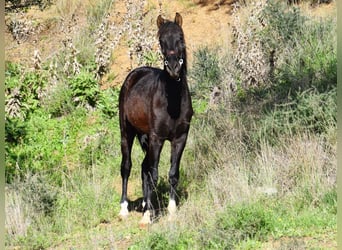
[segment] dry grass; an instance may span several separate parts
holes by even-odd
[[[6,188],[5,193],[5,200],[6,198],[5,209],[6,218],[5,225],[5,229],[8,237],[23,237],[27,235],[27,231],[31,224],[31,220],[32,208],[23,202],[22,196],[20,192]]]
[[[216,141],[220,146],[218,152],[221,164],[217,164],[207,171],[207,176],[200,187],[190,186],[188,199],[179,206],[177,217],[173,224],[163,219],[157,224],[152,226],[152,233],[167,240],[168,244],[175,244],[180,246],[185,232],[190,234],[194,241],[194,248],[202,247],[211,240],[217,240],[233,237],[222,232],[222,236],[218,236],[220,225],[214,222],[232,208],[238,207],[242,204],[264,204],[259,202],[263,200],[269,204],[277,200],[282,201],[284,210],[291,211],[295,210],[298,204],[304,204],[304,210],[310,211],[310,207],[316,207],[322,201],[322,197],[336,187],[336,156],[333,150],[329,150],[321,138],[315,135],[300,135],[280,140],[278,147],[263,144],[258,152],[253,156],[243,157],[247,155],[238,147],[225,144],[216,137]],[[199,166],[204,164],[208,166],[208,162],[203,162],[204,159],[197,159],[196,164]],[[271,209],[272,213],[276,213],[271,208],[257,207],[261,209]],[[257,219],[251,216],[250,220]],[[191,242],[190,238],[186,242]]]
[[[336,156],[334,151],[321,139],[317,136],[311,135],[300,135],[290,139],[283,139],[281,145],[273,147],[266,145],[262,145],[260,152],[256,158],[257,167],[260,171],[256,172],[256,177],[261,185],[267,180],[266,184],[277,188],[281,195],[301,191],[305,188],[308,188],[313,196],[318,199],[321,193],[336,185]]]
[[[68,18],[74,14],[81,6],[81,3],[84,3],[83,4],[88,1],[74,0],[57,0],[55,4],[56,11],[61,18]]]
[[[323,193],[336,186],[336,170],[337,168],[335,151],[318,136],[314,135],[298,135],[298,136],[282,139],[277,146],[272,146],[265,143],[260,146],[260,150],[253,156],[251,155],[247,156],[245,151],[233,145],[238,145],[238,140],[230,144],[226,144],[218,138],[214,139],[220,146],[215,149],[218,158],[215,165],[211,161],[212,167],[207,169],[208,175],[206,181],[205,193],[206,199],[209,199],[214,207],[219,209],[237,203],[254,200],[259,195],[268,195],[275,194],[281,196],[296,196],[300,194],[305,190],[310,192],[314,200],[319,199]],[[210,163],[208,159],[198,159],[196,165],[200,166],[204,165],[208,167]]]

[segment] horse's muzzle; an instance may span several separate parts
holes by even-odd
[[[175,55],[170,55],[166,57],[164,61],[164,66],[169,75],[174,79],[178,80],[180,77],[181,70],[184,62],[185,61],[181,58],[179,58]]]

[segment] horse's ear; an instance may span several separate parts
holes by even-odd
[[[157,19],[157,25],[159,29],[163,23],[164,25],[165,20],[163,19],[161,15],[159,15]]]
[[[181,27],[182,25],[182,16],[177,12],[175,16],[175,21],[173,21]]]

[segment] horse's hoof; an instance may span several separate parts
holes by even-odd
[[[122,209],[118,215],[119,219],[122,220],[126,220],[127,219],[129,214],[128,209],[127,211],[123,210]]]
[[[168,221],[173,221],[175,219],[176,215],[177,208],[176,206],[176,202],[174,200],[170,200],[169,202],[168,209],[169,216],[168,217]]]
[[[139,227],[140,229],[144,229],[148,228],[149,225],[152,224],[151,218],[150,211],[147,210],[143,215],[143,217],[140,221],[139,223]]]
[[[124,202],[120,204],[121,208],[121,209],[118,216],[120,216],[118,217],[122,220],[128,219],[127,218],[129,214],[128,207],[128,202],[124,201],[126,202]]]
[[[118,216],[118,218],[122,221],[126,220],[128,218],[128,214],[123,214],[119,213]]]

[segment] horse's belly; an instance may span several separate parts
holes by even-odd
[[[135,129],[139,131],[139,132],[148,133],[149,129],[149,122],[145,103],[140,99],[142,98],[132,98],[127,101],[126,110],[127,118],[129,122]],[[131,107],[133,108],[128,108]]]

